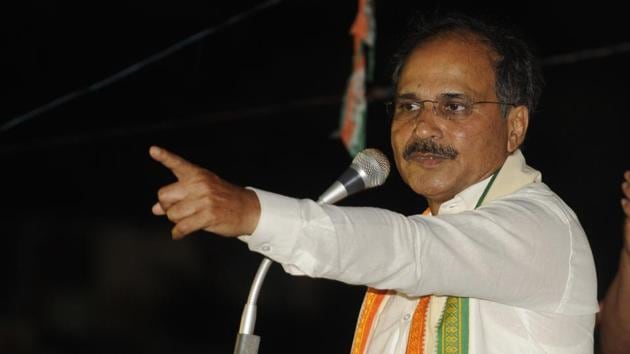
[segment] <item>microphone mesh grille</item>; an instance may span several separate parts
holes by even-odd
[[[353,160],[352,165],[358,172],[363,171],[367,177],[364,179],[365,187],[368,188],[379,186],[384,183],[388,176],[390,171],[390,164],[386,156],[382,152],[377,149],[369,148],[358,153]]]

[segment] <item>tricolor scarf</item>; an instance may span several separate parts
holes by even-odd
[[[464,297],[427,295],[419,298],[412,320],[407,341],[406,354],[422,354],[426,353],[453,354],[468,354],[468,307],[469,299]],[[515,150],[506,160],[502,167],[492,177],[478,201],[475,209],[493,200],[510,194],[531,183],[540,181],[541,177],[540,173],[527,165],[520,150]],[[375,319],[380,307],[388,297],[395,295],[395,291],[381,290],[369,288],[364,299],[357,324],[351,354],[364,354]],[[424,214],[428,215],[428,208]]]

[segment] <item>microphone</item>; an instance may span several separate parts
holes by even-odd
[[[363,190],[379,186],[384,183],[390,171],[390,164],[386,156],[378,149],[368,148],[358,153],[347,170],[320,196],[317,202],[319,204],[332,204],[348,196]]]

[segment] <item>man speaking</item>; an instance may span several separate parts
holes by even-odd
[[[250,249],[277,261],[290,273],[330,279],[369,286],[359,317],[352,349],[356,354],[451,353],[593,353],[593,322],[597,311],[595,268],[587,239],[573,211],[541,181],[541,174],[527,165],[519,147],[525,139],[530,114],[536,105],[543,84],[533,56],[524,42],[505,30],[464,16],[452,16],[421,23],[409,37],[397,57],[398,64],[393,75],[395,94],[391,107],[391,141],[399,174],[415,193],[425,196],[429,207],[423,215],[404,216],[385,209],[323,206],[309,200],[298,200],[259,190],[238,187],[164,149],[151,147],[151,156],[173,171],[179,181],[160,189],[153,213],[166,216],[175,223],[171,236],[177,240],[199,229],[230,237],[240,236]]]

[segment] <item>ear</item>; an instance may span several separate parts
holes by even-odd
[[[529,118],[529,109],[525,106],[521,105],[511,109],[507,117],[507,131],[508,135],[507,144],[507,151],[510,153],[514,152],[524,141],[528,126]]]

